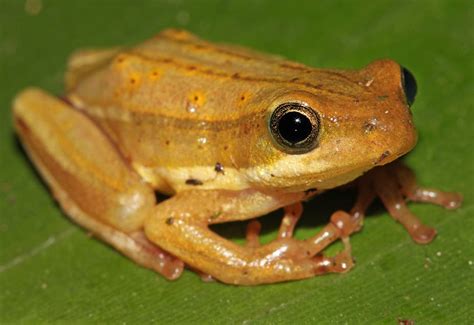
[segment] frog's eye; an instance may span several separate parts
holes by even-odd
[[[417,86],[415,78],[411,72],[407,69],[403,67],[402,68],[402,84],[406,99],[408,106],[411,106],[414,102],[417,91]]]
[[[274,139],[281,148],[288,153],[299,154],[305,153],[315,148],[317,144],[317,138],[319,133],[320,125],[319,115],[311,108],[303,104],[290,102],[279,105],[271,115],[269,128]]]

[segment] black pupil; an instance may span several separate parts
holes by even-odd
[[[417,86],[415,78],[411,72],[407,69],[403,67],[402,68],[403,80],[403,85],[405,94],[407,101],[407,103],[410,107],[413,103],[417,92]]]
[[[310,121],[308,117],[301,113],[292,111],[283,115],[280,119],[278,126],[278,130],[282,138],[289,142],[294,144],[304,140],[310,135],[312,130],[312,126]]]

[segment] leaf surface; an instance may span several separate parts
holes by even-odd
[[[411,319],[420,324],[472,323],[474,319],[474,225],[472,196],[474,167],[473,151],[474,89],[473,70],[474,8],[469,1],[289,1],[123,1],[0,0],[0,323],[150,323],[245,323],[396,324],[398,319]],[[322,276],[303,281],[254,287],[237,287],[215,283],[203,283],[196,274],[187,270],[179,281],[169,282],[149,271],[138,267],[70,222],[59,209],[20,148],[12,129],[10,103],[16,92],[32,84],[60,95],[66,58],[75,49],[85,47],[105,47],[139,42],[168,27],[185,28],[209,40],[238,44],[281,55],[316,67],[360,68],[375,59],[389,57],[409,68],[417,78],[420,89],[412,111],[420,136],[418,146],[405,160],[415,170],[421,184],[464,193],[464,206],[455,212],[428,205],[410,204],[411,209],[427,223],[437,228],[439,235],[432,244],[424,246],[414,244],[402,228],[391,220],[383,209],[373,209],[362,232],[352,237],[353,251],[357,261],[356,269],[346,274]],[[302,238],[310,235],[327,220],[332,210],[350,206],[351,197],[346,193],[330,193],[305,205],[304,221],[296,234]],[[277,213],[265,218],[265,240],[271,240],[281,215]],[[217,229],[239,240],[244,225],[233,224]]]

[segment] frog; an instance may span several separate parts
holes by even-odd
[[[375,199],[379,198],[391,216],[405,228],[414,242],[425,245],[434,239],[437,230],[422,223],[408,208],[407,201],[432,203],[448,209],[459,208],[463,195],[419,186],[412,171],[399,160],[416,145],[417,137],[411,110],[416,94],[416,80],[409,70],[390,59],[377,60],[358,70],[315,68],[283,58],[234,45],[212,43],[184,30],[167,29],[137,46],[75,51],[68,60],[64,96],[56,96],[33,86],[18,93],[12,104],[14,127],[25,150],[62,209],[73,221],[135,262],[172,280],[179,278],[185,266],[220,282],[236,285],[254,285],[304,279],[330,273],[346,273],[355,266],[349,237],[362,229],[366,211]],[[350,211],[338,210],[329,216],[329,222],[308,238],[299,240],[293,234],[303,211],[303,203],[324,192],[349,185],[358,189],[354,205]],[[283,216],[275,239],[265,244],[260,243],[261,224],[257,218],[283,208]],[[243,245],[216,234],[211,225],[248,220]],[[343,244],[336,255],[325,254],[325,248],[338,241]]]

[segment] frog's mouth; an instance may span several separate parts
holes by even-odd
[[[385,150],[374,159],[356,164],[348,165],[337,168],[334,168],[324,173],[326,180],[320,183],[320,189],[329,189],[347,184],[347,183],[351,182],[374,168],[389,164],[401,158],[413,148],[411,146],[400,152],[392,152],[389,150]],[[320,173],[315,173],[309,177],[317,179]],[[316,187],[318,182],[312,184]]]
[[[324,168],[318,171],[291,175],[287,174],[288,162],[282,162],[272,166],[272,172],[264,173],[260,173],[257,178],[250,177],[255,180],[255,186],[262,185],[289,192],[298,192],[312,190],[324,191],[347,184],[361,176],[366,172],[374,168],[388,164],[398,159],[409,151],[408,147],[407,150],[400,153],[394,153],[388,150],[384,150],[380,154],[369,160],[364,160],[352,164],[340,165],[336,167]],[[278,170],[283,170],[279,176]]]

